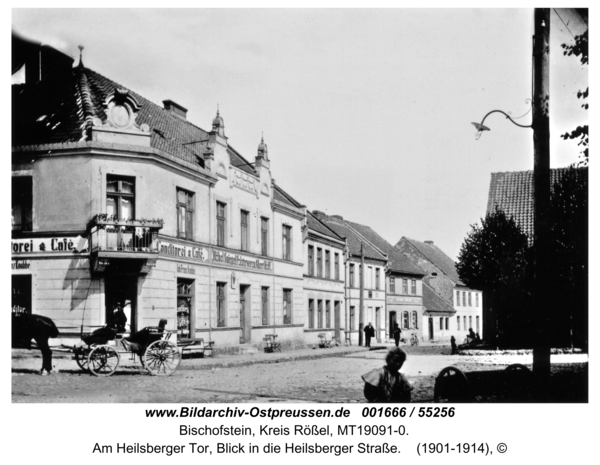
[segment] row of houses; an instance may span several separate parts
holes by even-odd
[[[482,294],[461,284],[451,259],[432,243],[402,238],[394,247],[369,227],[308,208],[275,182],[267,144],[262,138],[253,157],[243,156],[229,142],[223,117],[217,112],[208,131],[188,121],[186,107],[166,99],[162,107],[90,69],[52,48],[13,36],[12,137],[12,310],[38,313],[54,318],[64,337],[78,337],[82,328],[106,325],[116,307],[124,308],[131,332],[165,319],[184,336],[209,338],[220,347],[261,344],[266,335],[276,334],[284,346],[295,347],[316,344],[323,333],[339,342],[357,344],[362,323],[372,322],[378,341],[389,340],[394,324],[427,340],[462,339],[470,328],[481,333]]]

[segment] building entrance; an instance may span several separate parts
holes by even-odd
[[[112,320],[115,309],[121,307],[127,318],[126,327],[128,332],[135,332],[139,329],[137,326],[137,298],[138,276],[116,275],[105,278],[105,320],[108,324]]]
[[[12,275],[12,311],[16,313],[32,313],[32,280],[31,275]]]
[[[240,339],[241,344],[251,340],[251,336],[250,331],[252,326],[246,321],[250,314],[249,309],[249,293],[250,285],[240,285],[239,306],[239,317],[241,330]]]
[[[431,317],[428,318],[428,323],[429,339],[431,342],[434,338],[434,325],[433,318]]]

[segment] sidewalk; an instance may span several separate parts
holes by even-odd
[[[388,346],[384,344],[379,344],[375,347],[368,348],[357,346],[341,346],[329,348],[310,348],[270,353],[258,352],[246,354],[216,354],[210,357],[197,357],[191,358],[187,356],[181,360],[178,370],[210,370],[222,368],[240,367],[257,364],[280,363],[293,361],[318,359],[330,357],[337,357],[354,353],[364,353],[377,350],[384,353]],[[12,369],[40,371],[41,363],[41,353],[37,350],[12,349]],[[66,370],[70,371],[79,370],[72,353],[53,350],[53,366],[56,371]],[[137,356],[135,361],[131,360],[129,352],[120,353],[121,357],[119,365],[119,369],[127,368],[140,369],[141,365]]]

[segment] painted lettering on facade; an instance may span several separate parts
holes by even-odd
[[[240,255],[234,254],[230,254],[223,252],[213,251],[212,258],[213,262],[220,263],[225,263],[231,265],[268,271],[272,271],[272,262],[266,260],[254,259],[248,259]]]
[[[12,254],[32,253],[62,252],[75,253],[79,253],[87,251],[88,243],[87,239],[86,239],[79,236],[75,237],[37,238],[33,239],[15,239],[11,241],[11,250]]]
[[[387,302],[390,303],[415,303],[417,304],[421,302],[421,301],[420,297],[410,297],[398,296],[388,295],[387,298]]]
[[[161,241],[158,246],[159,252],[162,255],[191,259],[204,262],[208,260],[208,253],[207,249],[199,247],[194,247],[170,243]]]
[[[12,269],[15,270],[29,270],[31,265],[32,264],[28,261],[24,260],[14,260],[12,264]]]
[[[189,266],[181,265],[177,265],[177,271],[178,273],[189,274],[195,274],[195,270],[193,267]]]

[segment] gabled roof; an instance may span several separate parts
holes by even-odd
[[[345,242],[345,238],[341,236],[329,227],[310,211],[307,211],[307,223],[309,230],[315,231],[321,234],[332,238],[338,241]]]
[[[451,279],[456,284],[463,284],[458,275],[455,262],[433,243],[417,241],[409,238],[403,237],[399,242],[399,243],[404,240],[411,244],[422,256],[432,263]]]
[[[384,253],[388,255],[388,262],[390,270],[398,272],[422,276],[425,274],[423,270],[400,251],[396,249],[377,233],[368,226],[348,221],[347,222],[350,226],[356,230],[368,241]]]
[[[301,209],[306,207],[297,201],[286,192],[279,186],[275,184],[274,193],[274,200],[278,201],[293,207],[297,209]]]
[[[497,205],[508,217],[512,216],[515,222],[528,237],[530,245],[533,240],[533,171],[522,171],[520,172],[510,172],[492,173],[486,214],[492,213]],[[551,187],[551,191],[556,183],[560,181],[569,168],[550,169]],[[583,176],[585,168],[575,169],[575,171],[579,176]]]
[[[439,316],[451,316],[455,314],[457,310],[438,294],[423,280],[423,305],[425,312]]]
[[[336,216],[328,216],[320,213],[317,217],[329,227],[335,231],[338,235],[346,238],[350,253],[356,257],[361,255],[361,244],[364,244],[364,256],[371,259],[383,261],[387,261],[387,257],[365,240],[344,220],[340,217]]]

